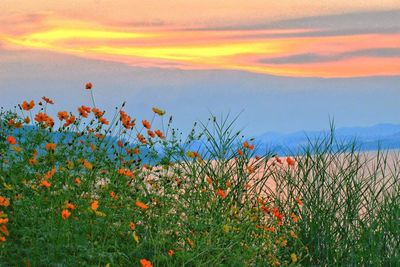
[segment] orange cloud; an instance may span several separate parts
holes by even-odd
[[[133,66],[191,69],[233,69],[279,75],[294,76],[349,77],[379,75],[400,75],[400,56],[386,53],[379,54],[382,49],[395,49],[400,47],[400,34],[395,31],[386,33],[350,32],[326,32],[333,29],[321,29],[310,27],[297,27],[280,28],[264,26],[260,27],[202,28],[201,24],[191,23],[186,28],[177,20],[172,24],[157,23],[150,25],[115,23],[104,21],[96,23],[87,18],[73,20],[67,16],[56,16],[49,11],[41,13],[33,13],[29,15],[9,15],[7,20],[14,20],[16,27],[6,26],[0,30],[0,44],[9,49],[40,49],[79,56],[85,58],[122,62]],[[376,53],[357,53],[369,49],[375,49]],[[229,17],[237,11],[233,9],[224,14]],[[251,9],[248,5],[244,13]],[[303,58],[302,62],[298,62],[299,58]],[[197,29],[191,25],[198,25]]]

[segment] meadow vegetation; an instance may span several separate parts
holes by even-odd
[[[26,101],[13,110],[2,110],[0,114],[0,266],[287,266],[394,266],[399,262],[400,210],[400,163],[398,155],[379,152],[372,157],[357,151],[356,146],[337,144],[333,134],[306,146],[297,157],[280,157],[269,151],[257,146],[257,140],[247,139],[235,128],[234,120],[211,117],[207,122],[195,124],[190,134],[184,138],[160,108],[153,108],[151,119],[137,121],[125,112],[123,104],[115,114],[107,114],[95,105],[92,84],[88,83],[85,91],[92,96],[92,106],[81,106],[75,112],[54,110],[54,101],[44,96],[40,101]]]

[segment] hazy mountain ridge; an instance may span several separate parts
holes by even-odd
[[[379,124],[368,127],[350,127],[334,129],[333,135],[334,135],[336,141],[341,144],[350,144],[355,142],[360,150],[394,149],[400,149],[400,124]],[[289,151],[297,153],[302,147],[312,142],[314,142],[330,135],[331,134],[330,130],[324,130],[320,131],[300,131],[287,134],[272,132],[266,133],[255,138],[260,144],[260,149],[269,148],[281,154],[285,154]]]

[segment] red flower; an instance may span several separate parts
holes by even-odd
[[[87,90],[91,90],[93,86],[91,82],[87,82],[89,83],[86,83],[85,88]]]
[[[71,216],[71,212],[68,210],[63,210],[61,214],[63,219],[65,220],[66,219]]]
[[[11,145],[15,145],[16,143],[16,139],[12,136],[8,136],[7,138],[7,142]]]

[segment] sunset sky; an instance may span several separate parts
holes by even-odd
[[[205,119],[210,112],[219,114],[243,112],[238,122],[256,135],[265,131],[290,131],[325,128],[333,116],[339,126],[364,126],[383,122],[400,123],[400,16],[400,4],[398,0],[363,1],[257,0],[202,1],[192,0],[147,1],[124,0],[115,1],[95,0],[47,1],[1,0],[0,5],[0,83],[0,106],[9,107],[25,98],[39,97],[44,94],[59,100],[61,107],[72,108],[88,98],[81,90],[85,81],[93,81],[100,103],[107,109],[127,99],[129,112],[146,117],[145,109],[154,105],[165,107],[183,129],[196,119]]]

